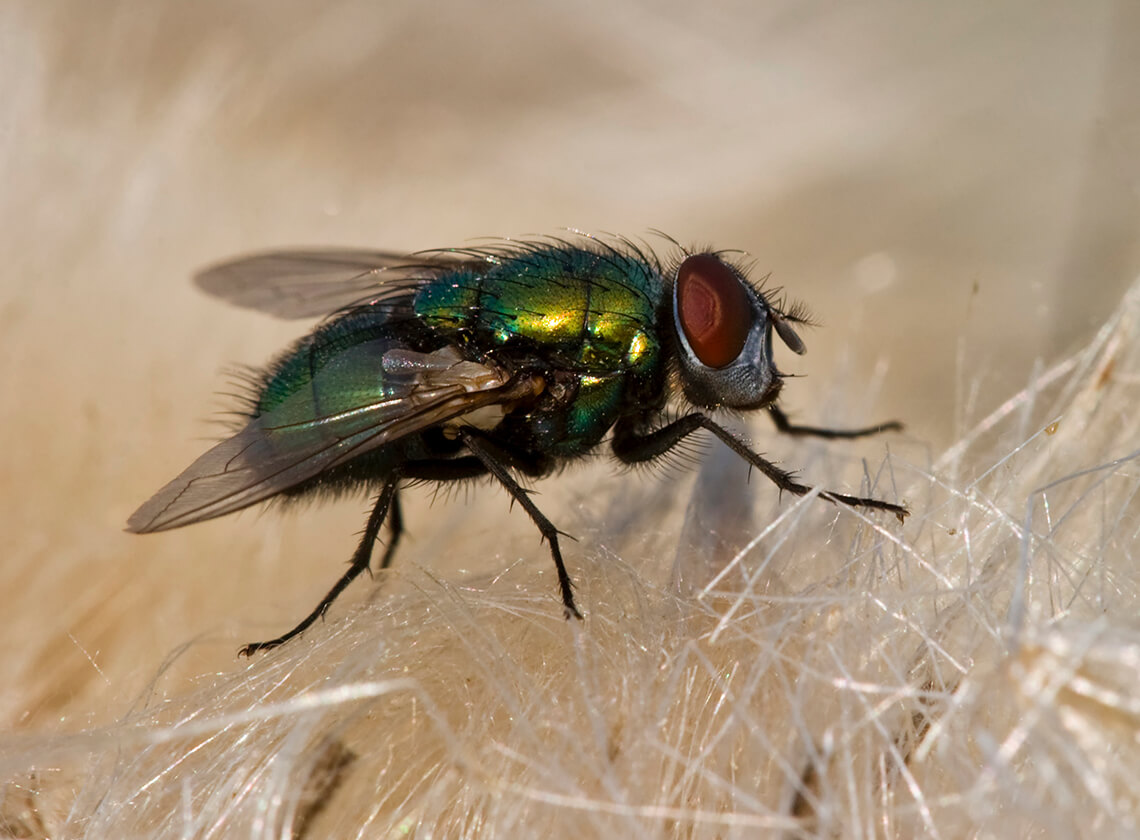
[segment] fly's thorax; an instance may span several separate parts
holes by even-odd
[[[419,322],[464,348],[464,352],[519,374],[525,371],[540,373],[544,382],[543,392],[501,414],[486,409],[457,420],[504,437],[504,443],[517,444],[555,456],[573,457],[597,445],[621,415],[662,401],[665,384],[664,350],[659,317],[665,294],[665,282],[657,268],[634,254],[601,253],[552,245],[503,256],[480,273],[462,271],[436,277],[417,288],[412,307]]]
[[[412,304],[417,317],[430,328],[463,337],[477,349],[513,349],[540,354],[556,366],[596,375],[631,371],[643,374],[661,364],[661,345],[656,330],[656,311],[663,292],[663,280],[653,268],[632,256],[624,259],[607,258],[584,249],[572,250],[551,246],[504,258],[479,275],[467,270],[441,276],[421,285]]]

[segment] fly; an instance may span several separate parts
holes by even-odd
[[[811,490],[714,420],[710,412],[765,409],[780,433],[850,439],[902,428],[896,421],[850,431],[792,425],[776,403],[784,380],[773,361],[773,333],[797,355],[806,351],[795,327],[808,321],[799,308],[784,308],[748,281],[745,271],[724,252],[682,250],[671,262],[628,240],[582,236],[402,255],[352,250],[285,251],[253,255],[210,267],[195,277],[198,287],[231,303],[285,318],[328,317],[255,376],[243,413],[243,428],[205,453],[129,517],[128,530],[138,533],[161,531],[214,518],[272,498],[369,490],[378,494],[349,567],[311,613],[280,637],[244,646],[243,656],[279,646],[309,628],[371,563],[373,547],[386,521],[391,534],[379,568],[390,566],[404,529],[399,494],[405,481],[449,482],[491,476],[529,516],[551,548],[566,616],[580,618],[554,524],[539,510],[516,476],[542,477],[598,448],[608,435],[611,452],[621,463],[636,464],[661,458],[696,430],[707,430],[783,490],[800,496]],[[898,504],[826,490],[818,495],[833,503],[894,513],[901,523],[909,511]]]

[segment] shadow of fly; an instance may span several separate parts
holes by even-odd
[[[328,317],[253,377],[238,432],[205,453],[129,517],[128,530],[138,533],[163,531],[227,514],[273,497],[296,497],[367,489],[377,496],[350,566],[314,609],[291,630],[273,639],[244,646],[243,655],[280,646],[310,627],[370,564],[375,542],[386,521],[391,534],[379,568],[390,566],[403,532],[399,493],[404,482],[453,482],[488,476],[496,480],[530,517],[551,549],[566,617],[581,618],[554,524],[540,511],[516,476],[538,479],[597,449],[608,435],[612,455],[626,465],[661,459],[697,430],[711,433],[783,491],[802,496],[811,489],[713,419],[711,412],[765,410],[781,433],[851,439],[902,427],[896,421],[848,431],[793,425],[776,404],[784,380],[773,361],[773,334],[795,354],[806,350],[795,328],[809,322],[801,308],[787,307],[747,279],[746,271],[729,252],[681,249],[668,261],[627,239],[580,235],[402,255],[354,250],[281,251],[248,256],[210,267],[195,277],[198,287],[231,303],[285,318]],[[831,503],[908,515],[905,506],[823,489],[818,496]]]

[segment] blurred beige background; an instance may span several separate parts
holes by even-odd
[[[131,510],[203,450],[228,363],[261,363],[304,329],[227,308],[196,293],[187,279],[195,267],[243,251],[277,246],[339,244],[408,250],[460,244],[475,236],[558,232],[564,226],[639,236],[656,227],[679,239],[745,250],[824,324],[807,335],[808,355],[783,366],[808,376],[789,385],[786,404],[799,417],[842,423],[828,397],[840,386],[856,421],[905,418],[914,453],[941,451],[964,427],[1024,384],[1035,363],[1055,359],[1089,336],[1140,270],[1140,97],[1140,6],[1130,2],[888,3],[597,3],[157,2],[8,2],[0,4],[0,436],[0,608],[4,614],[0,717],[6,730],[70,729],[121,715],[177,645],[203,637],[165,678],[164,691],[201,672],[234,669],[234,647],[304,611],[329,584],[363,520],[363,500],[285,516],[248,514],[160,536],[131,537],[120,530]],[[548,562],[520,516],[508,518],[505,498],[486,492],[429,509],[423,492],[409,513],[417,563],[454,549],[434,523],[467,524],[456,578],[491,540],[485,517],[503,517],[521,554]],[[616,492],[639,493],[637,476],[624,476]]]

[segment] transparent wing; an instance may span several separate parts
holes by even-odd
[[[474,261],[469,257],[439,253],[412,255],[359,250],[331,249],[269,252],[251,255],[208,267],[195,276],[195,283],[206,292],[240,307],[253,309],[287,319],[321,316],[350,305],[382,297]]]
[[[404,436],[489,405],[509,402],[536,393],[542,383],[525,377],[512,380],[502,370],[462,359],[453,347],[421,354],[381,340],[354,346],[316,374],[311,383],[273,409],[251,420],[243,430],[212,448],[146,502],[128,520],[128,530],[139,533],[164,530],[227,514],[268,498],[351,459]],[[362,371],[373,370],[372,377],[361,377]]]

